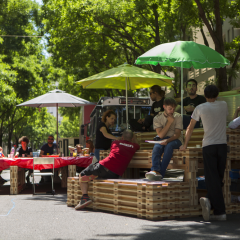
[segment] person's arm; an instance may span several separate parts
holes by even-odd
[[[44,156],[44,151],[42,149],[39,155],[41,158],[43,154]]]
[[[106,127],[104,127],[104,126],[100,128],[100,130],[104,136],[105,137],[109,139],[117,140],[120,138],[113,136],[113,135],[108,133]]]
[[[174,117],[170,116],[167,117],[167,122],[165,126],[162,128],[156,128],[156,132],[157,134],[161,139],[165,137],[170,127],[174,120]]]
[[[233,118],[233,120],[237,118],[238,118],[238,116],[240,111],[240,107],[238,107],[235,112]]]
[[[175,129],[174,135],[171,137],[167,139],[162,143],[159,144],[163,145],[167,145],[168,143],[177,139],[179,139],[179,138],[181,134],[181,129]]]
[[[240,117],[238,117],[236,118],[229,123],[228,127],[232,129],[236,129],[240,128]]]
[[[141,124],[145,121],[145,118],[141,118],[143,119],[139,119],[137,122]]]
[[[186,131],[184,145],[180,146],[179,150],[181,150],[182,151],[187,149],[187,146],[192,134],[194,128],[197,121],[193,119],[191,119],[189,126],[188,126]]]

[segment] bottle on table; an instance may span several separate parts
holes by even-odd
[[[53,155],[57,155],[57,150],[55,146],[53,149]]]
[[[13,158],[15,153],[15,148],[13,147],[11,148],[10,157]]]

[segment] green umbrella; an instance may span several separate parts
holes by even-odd
[[[92,76],[76,82],[84,87],[82,88],[97,89],[126,89],[126,114],[127,128],[128,126],[128,99],[127,90],[134,90],[142,88],[146,88],[150,87],[154,85],[165,86],[172,86],[172,78],[167,77],[159,74],[127,64],[123,64],[121,65]]]
[[[192,41],[179,41],[175,42],[167,43],[156,46],[142,55],[136,60],[136,64],[142,65],[143,64],[148,64],[155,65],[159,64],[162,66],[170,66],[181,67],[181,71],[182,73],[182,68],[191,68],[192,66],[196,69],[207,68],[217,68],[224,67],[230,64],[229,60],[214,50],[204,45],[198,44]],[[183,98],[183,75],[181,74],[181,84],[182,88],[181,95],[181,101]],[[181,113],[183,113],[183,106],[181,106]]]

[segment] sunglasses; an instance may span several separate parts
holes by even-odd
[[[55,140],[52,138],[48,138],[48,140]]]

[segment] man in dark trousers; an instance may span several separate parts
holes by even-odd
[[[186,90],[189,96],[183,99],[183,106],[186,112],[183,117],[183,129],[186,129],[190,122],[191,118],[191,116],[195,108],[199,105],[206,102],[206,101],[205,97],[200,95],[196,94],[197,90],[197,81],[194,79],[189,79],[186,83]],[[181,101],[178,106],[175,111],[178,112],[182,111],[181,110]],[[198,122],[195,127],[195,128],[199,128],[200,127],[199,120]]]
[[[215,85],[210,85],[205,88],[204,92],[207,102],[196,107],[193,112],[191,121],[186,132],[184,145],[180,147],[180,151],[186,149],[196,123],[201,118],[204,130],[204,136],[202,145],[203,147],[202,151],[203,155],[205,179],[207,191],[207,197],[200,198],[200,202],[202,209],[202,214],[205,221],[214,220],[219,220],[221,221],[226,220],[226,216],[224,200],[222,191],[224,174],[226,164],[227,152],[226,125],[226,120],[228,113],[227,105],[225,101],[216,101],[219,91]],[[211,206],[214,210],[214,215],[210,215]]]
[[[153,123],[153,119],[160,111],[164,111],[163,107],[163,103],[165,95],[165,91],[162,90],[160,86],[156,85],[153,85],[150,89],[150,97],[153,102],[154,102],[151,108],[150,115],[145,116],[145,118],[137,119],[131,119],[130,118],[129,123],[133,131],[149,131],[151,126]]]
[[[78,210],[82,209],[88,205],[92,202],[88,195],[88,182],[98,177],[101,178],[117,179],[122,176],[136,151],[141,147],[137,144],[137,140],[135,136],[131,130],[125,130],[122,136],[122,140],[115,140],[112,144],[110,153],[108,157],[96,163],[90,165],[80,173],[79,177],[79,181],[82,192],[82,197],[80,202],[74,209]]]

